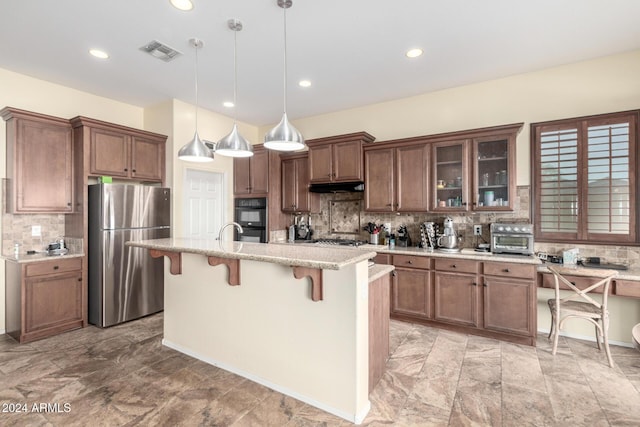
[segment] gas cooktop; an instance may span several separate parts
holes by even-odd
[[[324,238],[320,239],[317,239],[312,242],[318,245],[334,246],[336,245],[343,246],[350,246],[354,247],[361,246],[367,242],[359,240],[351,239],[339,239]]]

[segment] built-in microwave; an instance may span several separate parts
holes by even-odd
[[[235,222],[239,223],[242,227],[266,227],[267,223],[267,198],[235,198],[235,214],[234,216]]]
[[[534,255],[534,249],[533,224],[520,224],[492,223],[490,228],[491,232],[491,252],[499,254],[509,254],[530,255]]]
[[[263,243],[267,242],[267,198],[236,198],[234,205],[235,211],[233,220],[243,227],[243,233],[239,233],[235,231],[235,241],[243,241]]]

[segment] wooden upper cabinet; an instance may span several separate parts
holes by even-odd
[[[265,195],[268,193],[269,179],[269,152],[260,145],[254,146],[254,154],[252,157],[240,158],[234,158],[234,195],[238,196],[247,195]]]
[[[125,179],[156,182],[165,182],[166,136],[110,123],[84,117],[76,117],[70,120],[74,128],[80,128],[84,130],[78,133],[84,139],[89,151],[89,165],[88,176],[110,176]]]
[[[393,212],[395,207],[395,188],[394,155],[395,149],[392,148],[364,150],[365,183],[364,206],[366,211]]]
[[[12,213],[73,213],[73,174],[72,129],[68,120],[53,117],[7,107],[0,112],[6,122],[7,142],[6,164],[9,181],[7,202],[8,211]]]
[[[375,212],[419,212],[428,210],[428,164],[429,148],[427,144],[414,145],[380,148],[373,146],[365,148],[364,153],[365,183],[365,210]]]
[[[314,193],[309,193],[309,178],[308,157],[307,152],[303,154],[289,155],[282,156],[282,211],[291,213],[304,212],[319,212],[319,195]]]
[[[333,166],[332,146],[328,144],[314,147],[309,146],[309,157],[310,183],[321,183],[332,182]]]
[[[364,181],[362,162],[362,150],[363,144],[373,142],[375,138],[365,132],[349,134],[306,141],[309,148],[310,183],[319,183]]]
[[[94,175],[102,175],[128,178],[129,172],[129,137],[122,133],[99,128],[94,129],[90,129],[90,173]]]
[[[426,144],[402,147],[396,149],[396,155],[395,168],[397,177],[396,184],[396,211],[405,212],[426,211],[428,208],[428,160],[429,150]]]
[[[351,141],[333,144],[332,160],[333,172],[332,180],[336,182],[363,181],[362,164],[362,143],[359,141]]]
[[[132,145],[131,150],[131,176],[137,179],[159,181],[163,180],[163,174],[165,158],[165,141],[138,136],[133,136],[131,141]]]

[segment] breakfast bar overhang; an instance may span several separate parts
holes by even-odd
[[[132,246],[147,248],[153,256],[165,256],[165,284],[164,345],[249,379],[355,423],[361,423],[369,410],[368,389],[369,349],[368,306],[368,260],[376,253],[363,250],[317,248],[306,246],[229,242],[207,239],[169,238],[126,243]]]

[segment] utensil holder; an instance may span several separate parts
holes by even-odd
[[[377,233],[374,233],[370,234],[370,243],[374,245],[378,245],[379,243],[379,234]]]

